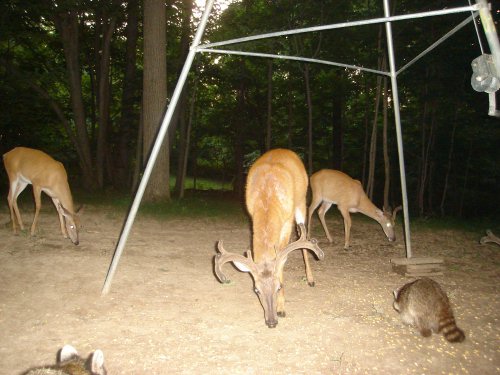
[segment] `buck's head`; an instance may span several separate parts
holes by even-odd
[[[382,227],[385,234],[390,242],[396,241],[395,230],[395,222],[396,216],[398,211],[403,207],[399,206],[394,209],[392,213],[389,211],[383,211],[377,209],[376,213],[377,217],[377,221],[379,222]]]
[[[278,293],[282,287],[280,277],[284,266],[291,251],[299,249],[309,249],[313,251],[319,259],[324,259],[324,252],[318,247],[315,240],[309,241],[305,239],[305,228],[301,230],[301,236],[298,241],[292,243],[276,253],[276,258],[258,263],[253,262],[250,250],[246,257],[239,254],[229,253],[223,248],[222,241],[218,241],[218,248],[219,252],[215,257],[215,273],[221,282],[230,282],[222,272],[221,267],[228,262],[232,262],[241,272],[249,272],[252,276],[254,280],[254,290],[263,306],[266,325],[270,328],[274,328],[278,323],[277,303],[278,299]]]

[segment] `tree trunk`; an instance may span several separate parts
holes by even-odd
[[[135,143],[131,140],[137,138],[135,135],[138,130],[140,120],[135,111],[134,106],[137,101],[137,69],[136,64],[137,56],[136,52],[138,36],[138,0],[133,0],[128,3],[127,11],[126,42],[125,63],[126,63],[124,75],[122,96],[121,101],[121,115],[119,121],[118,131],[117,154],[114,161],[114,166],[115,172],[113,180],[116,188],[130,187],[132,180],[132,173],[133,169],[131,163],[133,155],[131,146]],[[141,141],[136,144],[136,148],[139,148]],[[136,159],[136,164],[141,164],[138,159]]]
[[[176,196],[182,198],[184,195],[184,186],[187,163],[187,156],[188,140],[190,129],[189,121],[192,121],[191,117],[190,108],[188,111],[188,82],[186,82],[181,93],[177,109],[174,114],[172,121],[176,123],[178,131],[179,146],[178,147],[178,159],[176,171],[176,178],[174,190]],[[191,21],[193,4],[193,0],[182,0],[182,32],[180,44],[180,57],[178,67],[178,76],[182,69],[189,50],[191,31]],[[173,126],[169,131],[172,140],[176,130]],[[195,95],[195,88],[192,95]]]
[[[97,180],[99,188],[104,188],[104,174],[107,151],[107,146],[110,108],[110,52],[111,40],[114,30],[116,18],[112,17],[108,21],[105,14],[102,19],[103,25],[103,33],[100,58],[99,63],[100,69],[98,95],[99,100],[98,104],[99,114],[99,128],[97,142],[96,160]]]
[[[293,98],[291,84],[291,83],[289,78],[287,82],[288,87],[287,102],[287,122],[288,126],[287,133],[287,144],[289,149],[292,149],[293,144],[292,139],[293,141],[293,130],[294,126],[293,115]]]
[[[55,16],[55,24],[57,29],[61,36],[68,74],[71,104],[76,131],[76,137],[77,143],[74,145],[77,152],[82,173],[83,180],[82,183],[85,189],[92,190],[96,188],[92,162],[90,143],[87,131],[81,81],[81,73],[79,61],[78,24],[78,16],[75,10],[68,10],[70,11],[60,13]]]
[[[453,122],[453,126],[452,131],[450,137],[450,146],[448,154],[447,164],[443,189],[440,205],[440,212],[441,216],[445,216],[445,210],[444,208],[448,189],[450,172],[451,172],[452,160],[454,148],[455,137],[456,129],[458,121],[458,105],[455,105],[455,110]]]
[[[381,95],[381,77],[377,77],[377,84],[375,105],[375,109],[370,140],[369,156],[368,163],[368,179],[366,189],[366,193],[370,200],[373,198],[373,192],[374,188],[376,155],[377,147],[377,132],[379,111]]]
[[[312,162],[313,156],[312,139],[313,135],[312,128],[313,127],[312,120],[312,104],[310,82],[310,69],[309,64],[305,64],[304,73],[305,82],[306,90],[306,96],[308,115],[307,140],[307,155],[308,153],[307,161],[308,171],[309,177],[313,172],[313,160]]]
[[[272,123],[272,118],[271,120],[272,112],[272,90],[273,86],[272,82],[273,72],[273,64],[272,60],[268,60],[268,70],[267,79],[268,83],[267,92],[267,117],[266,132],[265,147],[266,151],[271,149]]]
[[[177,176],[176,187],[177,185],[177,181],[179,181],[177,190],[179,199],[184,197],[186,174],[187,176],[187,168],[189,156],[190,142],[190,138],[193,120],[194,120],[194,112],[196,97],[197,86],[195,83],[191,100],[187,124],[187,128],[185,129],[184,142],[183,142],[179,152],[179,166]]]
[[[469,145],[469,149],[465,165],[464,172],[464,179],[461,196],[459,206],[458,212],[458,216],[461,217],[463,216],[463,212],[464,202],[467,197],[467,191],[468,179],[473,149],[474,149],[472,140],[470,140]]]
[[[419,213],[422,217],[425,212],[425,193],[428,188],[428,181],[430,169],[430,158],[432,146],[434,142],[435,113],[435,103],[432,103],[427,106],[431,107],[429,110],[430,114],[430,118],[428,121],[430,122],[428,135],[427,140],[425,134],[426,120],[424,120],[423,128],[422,143],[422,163],[420,181],[420,186],[418,196],[418,203]],[[424,114],[426,112],[424,108]]]
[[[143,88],[143,127],[144,161],[149,156],[163,118],[167,95],[166,77],[167,73],[166,60],[166,13],[164,0],[144,0],[144,55]],[[169,159],[168,136],[165,136],[148,183],[143,200],[147,202],[152,202],[170,199],[169,178]]]
[[[377,83],[375,107],[374,119],[372,129],[371,139],[370,146],[368,170],[368,179],[366,189],[366,193],[369,198],[373,200],[373,194],[375,182],[375,169],[376,159],[377,137],[377,133],[379,109],[381,99],[382,91],[381,87],[382,85],[382,77],[377,75]],[[385,54],[382,54],[382,25],[379,29],[378,42],[378,49],[379,53],[378,66],[381,71],[385,70],[387,63]]]
[[[343,148],[343,89],[341,84],[338,84],[338,88],[335,92],[335,94],[332,99],[332,165],[333,169],[342,170]],[[336,82],[340,83],[340,79]]]
[[[243,139],[241,123],[240,119],[235,118],[233,121],[233,125],[235,128],[234,150],[235,168],[236,166],[234,183],[233,187],[233,191],[238,197],[243,198],[244,196],[244,190],[245,182],[243,164],[244,160],[243,143]],[[239,110],[237,112],[241,114],[245,112],[244,109],[244,102],[245,90],[244,83],[242,83],[240,89],[238,90],[237,97],[238,102],[237,106]]]
[[[390,189],[390,182],[391,178],[390,167],[390,161],[388,149],[388,136],[387,132],[388,124],[388,103],[389,95],[388,84],[388,80],[385,76],[383,79],[383,90],[384,94],[383,111],[383,144],[384,166],[385,179],[384,182],[384,192],[383,196],[384,202],[384,206],[383,206],[386,211],[390,211],[389,195]]]
[[[370,105],[368,84],[365,76],[364,82],[365,98],[364,124],[364,131],[363,154],[362,177],[362,186],[366,187],[367,181],[367,171],[368,167],[367,166],[369,158],[368,146],[369,142],[368,143],[369,137],[369,126],[370,120],[369,120],[371,109]]]

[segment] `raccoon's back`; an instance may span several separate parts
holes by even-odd
[[[24,375],[90,375],[91,373],[85,367],[85,363],[80,359],[75,359],[65,363],[54,366],[33,369],[25,373]]]
[[[465,338],[464,332],[457,327],[448,297],[437,282],[428,278],[423,278],[407,284],[402,287],[397,296],[395,303],[395,308],[400,312],[403,319],[406,323],[413,324],[417,326],[423,336],[429,336],[432,331],[442,333],[446,339],[451,342],[462,342]]]

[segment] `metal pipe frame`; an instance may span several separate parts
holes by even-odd
[[[215,0],[208,0],[192,44],[158,133],[132,205],[123,228],[107,274],[101,294],[105,295],[109,292],[112,280],[132,226],[163,141],[166,134],[195,56],[197,52],[218,53],[285,59],[330,65],[364,71],[391,77],[391,83],[393,98],[402,193],[406,250],[408,259],[412,256],[405,171],[397,79],[397,75],[406,69],[469,22],[475,18],[475,14],[465,20],[421,53],[397,72],[396,68],[391,23],[396,21],[458,13],[479,11],[488,42],[493,55],[497,69],[500,69],[500,48],[496,31],[486,0],[477,0],[476,5],[426,12],[395,16],[390,16],[389,0],[384,0],[384,17],[367,20],[349,22],[270,33],[201,45],[200,42]],[[263,39],[297,34],[373,24],[384,23],[386,30],[390,71],[386,72],[357,66],[332,62],[321,60],[290,56],[215,49],[214,47]]]

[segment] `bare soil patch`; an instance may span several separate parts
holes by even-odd
[[[484,234],[442,230],[412,230],[414,256],[437,256],[445,258],[445,275],[437,278],[450,297],[458,324],[466,333],[465,343],[451,345],[439,334],[425,339],[409,327],[403,326],[392,306],[392,290],[410,280],[391,271],[389,258],[405,256],[401,227],[395,244],[388,243],[377,223],[353,214],[352,251],[343,251],[343,228],[338,213],[328,214],[328,220],[334,243],[328,244],[316,217],[314,233],[325,253],[325,260],[311,263],[316,283],[313,289],[306,284],[301,251],[292,252],[285,268],[287,318],[281,318],[277,327],[271,330],[264,324],[263,311],[255,294],[251,277],[227,264],[224,269],[233,282],[221,285],[212,273],[216,241],[223,238],[226,250],[243,253],[250,247],[250,224],[244,220],[182,219],[160,220],[142,215],[137,218],[122,256],[109,294],[101,298],[101,290],[124,220],[124,213],[101,207],[87,207],[82,219],[83,225],[79,247],[61,237],[55,209],[47,205],[41,212],[39,235],[31,237],[25,232],[17,236],[12,235],[6,206],[0,209],[0,374],[17,374],[33,366],[53,363],[58,349],[69,342],[84,356],[98,348],[103,349],[109,374],[449,374],[500,374],[500,248],[494,244],[478,245],[478,238]],[[29,210],[22,208],[26,225],[31,219]]]

